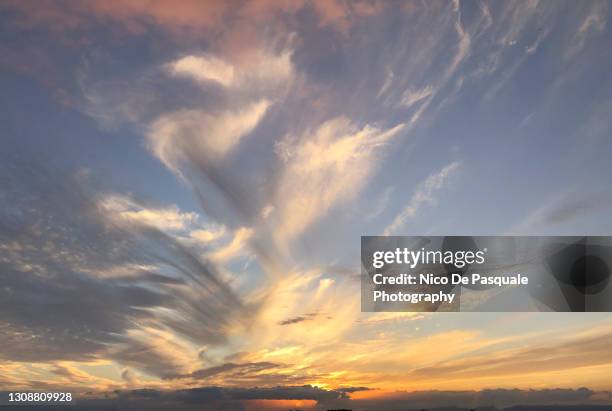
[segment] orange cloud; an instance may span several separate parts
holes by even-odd
[[[312,8],[319,18],[322,25],[332,25],[343,29],[347,28],[355,17],[371,15],[381,11],[383,2],[368,0],[352,2],[337,0],[317,0],[313,2],[304,1],[272,0],[245,2],[235,0],[221,1],[212,1],[184,0],[176,3],[166,0],[132,0],[116,1],[95,0],[84,2],[69,0],[61,2],[46,0],[34,2],[25,2],[17,0],[8,0],[1,6],[18,12],[17,25],[26,28],[45,27],[54,31],[67,31],[84,28],[94,20],[116,22],[132,33],[140,33],[146,29],[147,25],[153,25],[172,30],[188,29],[198,30],[225,27],[224,17],[242,18],[257,22],[268,20],[280,14],[293,14],[305,8]]]
[[[4,2],[3,7],[15,10],[19,13],[17,24],[25,28],[33,28],[42,26],[53,31],[66,31],[80,29],[90,24],[92,19],[105,19],[122,24],[127,29],[132,32],[141,32],[147,23],[169,28],[209,28],[216,24],[231,7],[233,2],[229,1],[222,1],[204,2],[192,0],[171,3],[161,0],[137,0],[115,1],[92,0],[87,2],[73,1],[56,2],[52,1],[24,2],[16,0]]]

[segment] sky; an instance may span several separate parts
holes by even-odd
[[[506,405],[552,403],[609,404],[612,398],[612,316],[605,313],[361,313],[360,308],[360,236],[365,235],[609,235],[612,231],[611,145],[612,81],[612,33],[609,1],[343,1],[339,0],[285,1],[22,1],[0,1],[0,365],[0,386],[7,390],[71,390],[92,406],[104,401],[151,401],[156,405],[202,409],[202,401],[235,410],[318,409],[332,405],[387,409],[424,404]]]

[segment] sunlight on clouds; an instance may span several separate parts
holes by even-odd
[[[204,223],[200,215],[194,212],[183,212],[175,205],[163,207],[148,207],[135,201],[126,195],[111,194],[102,198],[99,202],[99,206],[107,213],[108,217],[120,223],[137,224],[156,228],[174,235],[177,238],[194,245],[200,245],[213,243],[226,236],[226,227],[216,223]]]
[[[197,363],[194,363],[194,358],[198,358],[198,346],[169,330],[157,326],[142,326],[128,331],[127,336],[137,344],[124,345],[120,344],[111,350],[110,357],[126,365],[135,367],[152,376],[162,377],[174,373],[185,373],[190,372],[197,368]]]
[[[458,387],[462,389],[472,389],[476,387],[486,387],[488,383],[503,386],[511,385],[519,388],[550,387],[549,381],[554,383],[553,387],[575,387],[578,380],[582,384],[593,383],[591,373],[595,370],[602,372],[612,369],[612,362],[606,342],[610,335],[610,327],[603,326],[560,337],[550,331],[493,339],[481,336],[481,344],[488,344],[490,349],[486,351],[465,350],[458,356],[438,359],[426,366],[412,369],[411,376],[425,386],[436,384],[442,388]],[[516,375],[520,375],[520,384],[515,381]],[[565,376],[568,370],[572,370],[571,377]],[[580,336],[586,332],[592,338]]]
[[[411,333],[404,327],[398,328],[396,324],[368,324],[358,325],[352,332],[364,337],[356,339],[339,338],[344,334],[334,332],[339,323],[332,324],[328,327],[322,327],[321,320],[302,324],[302,329],[291,329],[292,341],[282,337],[267,342],[266,347],[249,354],[250,361],[273,361],[278,364],[283,364],[279,370],[295,372],[306,369],[310,372],[303,376],[304,381],[322,386],[337,387],[341,385],[368,386],[374,388],[395,389],[406,388],[406,376],[437,361],[449,360],[470,352],[474,352],[499,343],[499,339],[488,339],[476,331],[448,331],[426,336]],[[421,378],[411,378],[410,388],[417,389],[436,388],[441,379],[429,380]],[[382,330],[374,337],[367,336],[367,329],[377,327]],[[317,332],[322,331],[335,335],[330,339]],[[317,334],[316,338],[311,338],[310,334],[311,330]],[[353,321],[349,318],[343,317],[343,322]]]
[[[281,347],[312,344],[316,345],[337,340],[343,333],[349,329],[359,313],[358,283],[347,280],[335,281],[323,277],[323,273],[316,271],[288,273],[279,278],[265,290],[265,302],[257,319],[257,333],[250,338],[256,347],[267,347],[272,346]],[[291,317],[298,321],[284,321]],[[339,306],[338,301],[343,301]]]
[[[169,64],[169,69],[173,75],[182,77],[191,78],[197,81],[201,81],[205,82],[210,81],[218,82],[224,86],[231,86],[235,78],[235,74],[234,67],[228,64],[224,61],[212,56],[186,56]]]
[[[413,371],[426,367],[434,362],[443,363],[457,357],[498,344],[504,340],[490,339],[478,331],[444,331],[431,335],[419,335],[417,330],[411,332],[409,328],[401,327],[391,322],[386,324],[382,323],[363,324],[359,327],[368,327],[354,330],[357,335],[362,334],[369,328],[375,327],[381,331],[374,337],[364,338],[349,342],[345,341],[334,344],[333,349],[313,347],[310,351],[311,367],[325,375],[334,371],[343,370],[347,373],[342,383],[354,385],[364,385],[375,388],[396,389],[410,387],[410,389],[437,389],[444,377],[429,380],[412,375]],[[406,385],[406,378],[410,375],[410,384]]]
[[[329,288],[333,286],[335,282],[333,279],[330,278],[320,279],[318,287],[314,296],[315,301],[316,300],[320,300]]]
[[[368,125],[359,128],[345,118],[337,118],[324,123],[311,133],[307,133],[298,139],[285,138],[277,146],[277,151],[286,164],[276,195],[278,207],[279,223],[277,234],[280,242],[290,241],[305,230],[308,226],[326,214],[331,209],[341,203],[350,201],[362,190],[375,170],[379,153],[384,145],[393,139],[403,128],[403,124],[387,129],[382,129]]]
[[[232,151],[242,139],[254,129],[263,117],[271,103],[264,99],[238,110],[219,113],[215,115],[198,110],[182,110],[163,115],[151,125],[147,137],[150,149],[166,166],[177,174],[182,176],[180,169],[183,162],[196,153],[204,156],[211,161],[219,161]]]
[[[188,78],[200,83],[215,82],[225,87],[246,91],[251,88],[263,88],[269,91],[282,85],[290,80],[294,74],[294,70],[291,60],[292,51],[286,50],[278,54],[271,53],[262,48],[247,53],[240,62],[233,63],[208,54],[186,56],[167,64],[167,69],[173,76]]]
[[[153,265],[135,264],[128,263],[128,264],[115,265],[102,268],[92,268],[82,267],[81,270],[96,277],[109,279],[114,278],[126,278],[133,277],[135,278],[139,276],[144,272],[154,272],[159,268]]]
[[[71,386],[86,386],[97,385],[101,382],[99,377],[95,377],[81,370],[81,369],[69,362],[59,362],[54,364],[50,368],[50,372],[54,374],[60,381],[60,385]],[[106,380],[107,383],[111,383],[114,381]]]
[[[372,324],[388,322],[393,322],[412,321],[424,319],[425,315],[421,313],[411,312],[381,312],[377,313],[362,313],[362,317],[365,319],[360,320],[361,323]]]
[[[314,400],[249,400],[244,402],[244,411],[283,411],[295,409],[298,410],[308,410],[315,409],[317,402]]]
[[[212,242],[221,238],[226,234],[226,230],[224,226],[220,226],[216,227],[213,227],[209,229],[197,229],[191,232],[190,235],[191,238],[200,242],[207,243]]]
[[[239,256],[249,255],[249,251],[248,242],[254,234],[254,229],[243,227],[236,230],[232,239],[228,244],[217,249],[208,256],[214,261],[223,263]]]
[[[196,223],[199,217],[198,214],[191,212],[182,213],[176,205],[158,208],[146,208],[136,203],[127,197],[118,195],[113,195],[105,198],[100,202],[100,206],[109,213],[116,217],[133,223],[137,223],[156,227],[162,230],[170,230],[175,231],[188,229],[192,225]]]
[[[116,389],[121,385],[120,381],[102,373],[91,373],[86,370],[87,366],[96,363],[91,361],[81,362],[58,361],[50,363],[26,363],[4,362],[0,367],[0,383],[5,387],[10,387],[14,389],[32,389],[47,390],[52,387],[81,393],[85,391]]]

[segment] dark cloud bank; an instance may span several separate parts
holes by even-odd
[[[461,411],[465,410],[492,411],[597,411],[612,410],[612,405],[606,405],[612,398],[610,392],[596,392],[586,388],[572,389],[547,389],[541,390],[493,389],[478,391],[443,391],[397,392],[387,398],[367,400],[355,400],[350,398],[350,392],[369,390],[362,387],[351,387],[335,390],[328,390],[306,385],[304,386],[282,386],[267,388],[236,388],[204,387],[171,391],[163,391],[152,389],[142,389],[127,391],[116,391],[77,400],[76,404],[66,408],[74,410],[159,410],[163,409],[182,410],[218,410],[241,411],[245,409],[244,401],[261,400],[312,400],[317,402],[315,410],[340,409],[391,411],[429,410],[440,411]],[[28,406],[19,409],[43,409],[43,406]],[[267,406],[261,405],[263,411]]]

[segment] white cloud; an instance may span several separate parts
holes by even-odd
[[[276,200],[276,214],[279,218],[277,234],[280,240],[292,240],[306,228],[340,203],[349,201],[357,195],[369,180],[377,162],[376,153],[403,129],[403,124],[389,129],[381,129],[367,125],[360,129],[345,118],[336,118],[326,122],[312,132],[304,135],[298,139],[288,137],[279,144],[279,153],[287,164],[277,189]]]
[[[226,111],[216,115],[198,110],[181,110],[164,115],[157,119],[150,127],[147,136],[149,147],[156,157],[167,167],[180,175],[181,163],[189,157],[195,155],[202,156],[211,162],[222,159],[234,149],[244,137],[252,131],[264,116],[270,105],[268,100],[263,99],[235,111]]]
[[[172,76],[190,79],[202,85],[216,83],[224,87],[228,97],[232,102],[231,106],[205,110],[197,109],[185,109],[164,113],[151,123],[147,135],[148,145],[153,154],[167,167],[178,175],[184,177],[181,168],[189,162],[199,162],[214,163],[223,159],[237,147],[244,137],[254,130],[271,106],[290,85],[294,70],[291,60],[292,51],[288,50],[278,53],[272,53],[263,48],[251,51],[239,62],[233,62],[210,54],[188,55],[166,64],[165,69]]]
[[[385,94],[389,89],[393,83],[395,75],[392,70],[388,69],[387,74],[383,83],[381,87],[378,92],[376,97],[379,98]]]
[[[192,212],[183,212],[175,205],[160,207],[147,207],[134,201],[129,197],[115,194],[106,196],[100,200],[98,204],[110,218],[119,223],[139,224],[157,228],[166,232],[192,245],[208,245],[226,236],[226,227],[222,225],[203,222],[199,214]]]
[[[413,218],[424,205],[434,202],[433,194],[437,191],[442,188],[449,177],[460,168],[460,162],[456,161],[448,165],[438,172],[431,175],[422,183],[419,186],[406,207],[398,214],[390,225],[383,232],[384,235],[392,235],[402,228],[408,219]]]
[[[254,229],[243,227],[238,229],[234,232],[234,236],[230,243],[216,250],[208,256],[216,262],[226,262],[234,258],[248,254],[247,249],[248,242],[252,237],[254,233]]]
[[[128,197],[117,195],[112,195],[102,199],[99,204],[112,217],[126,222],[146,225],[169,231],[180,231],[188,229],[197,222],[199,217],[197,213],[189,212],[181,212],[175,204],[167,207],[153,208],[147,208],[133,201]]]
[[[166,69],[172,76],[187,78],[203,84],[215,82],[225,87],[239,89],[262,88],[275,88],[284,84],[293,76],[294,70],[291,60],[292,53],[289,49],[277,54],[271,53],[264,49],[258,49],[249,54],[242,64],[233,63],[209,54],[195,55],[188,55],[167,64]]]
[[[168,69],[170,73],[178,77],[190,78],[199,82],[208,82],[210,81],[219,83],[224,86],[231,86],[234,82],[236,78],[236,74],[233,66],[218,58],[206,55],[198,56],[189,55],[168,64]]]
[[[199,229],[195,230],[190,233],[190,237],[195,240],[201,242],[205,243],[209,243],[217,240],[221,238],[225,235],[226,231],[225,226],[218,226],[220,227],[215,227],[204,229]]]
[[[404,91],[398,104],[400,106],[409,107],[422,100],[422,102],[418,108],[412,115],[407,125],[411,128],[415,126],[423,114],[428,111],[436,96],[448,83],[454,76],[461,65],[469,55],[472,41],[471,35],[464,28],[461,23],[461,13],[457,2],[452,14],[456,15],[454,26],[458,41],[456,47],[457,49],[451,60],[437,81],[425,87],[415,91],[411,86]],[[447,96],[434,110],[439,109],[450,96]],[[434,59],[434,53],[430,58]],[[455,92],[460,88],[456,87]]]
[[[274,206],[270,205],[266,205],[261,211],[261,216],[264,220],[270,217],[270,216],[274,211]]]
[[[410,88],[405,91],[402,96],[401,100],[400,105],[405,107],[409,107],[431,95],[433,90],[431,86],[428,86],[421,89],[417,90]]]

